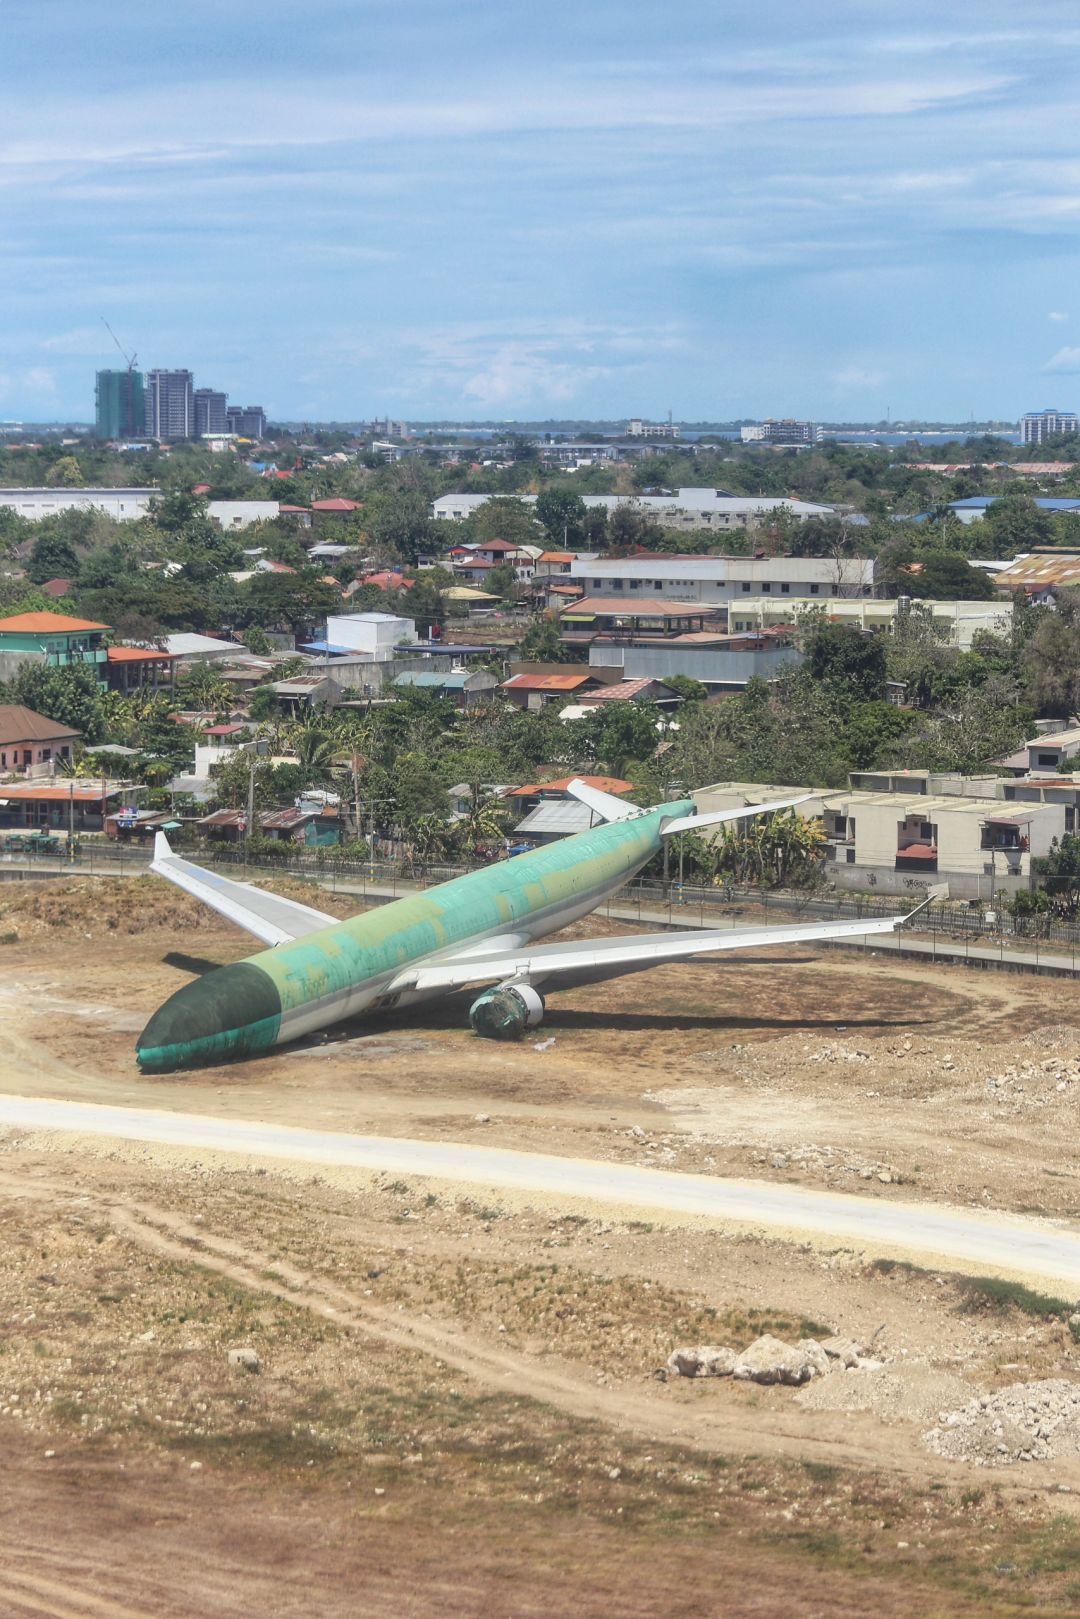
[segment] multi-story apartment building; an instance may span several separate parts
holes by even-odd
[[[96,437],[111,440],[139,437],[145,432],[144,373],[133,369],[117,370],[106,369],[97,372],[95,396],[96,403],[95,422]]]
[[[208,388],[198,388],[193,392],[194,422],[194,437],[200,437],[224,434],[228,431],[227,418],[227,393]]]
[[[822,440],[822,427],[815,422],[790,419],[770,419],[761,423],[744,426],[739,430],[742,442],[763,442],[770,445],[789,446],[803,446],[816,444]]]
[[[261,405],[229,406],[226,413],[227,432],[246,438],[261,439],[266,437],[266,413]]]
[[[1024,415],[1020,424],[1022,440],[1024,444],[1040,444],[1053,437],[1080,433],[1080,419],[1075,412],[1061,411],[1055,408],[1048,408],[1040,411],[1029,412]]]
[[[145,374],[145,431],[149,437],[163,441],[183,440],[193,438],[195,429],[193,376],[190,370],[172,370],[156,369]]]
[[[629,419],[627,426],[627,435],[631,437],[641,437],[671,439],[679,439],[682,430],[679,425],[673,423],[670,419],[666,422],[658,424],[649,423],[641,419]]]

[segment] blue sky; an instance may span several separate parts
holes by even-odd
[[[287,418],[628,416],[699,418],[793,414],[837,418],[1013,416],[1030,407],[1080,405],[1080,85],[1080,14],[1074,0],[910,0],[900,8],[874,0],[683,0],[679,6],[477,0],[312,0],[226,7],[208,0],[0,0],[0,418],[90,417],[94,369],[119,361],[99,320],[105,314],[144,365],[190,365],[197,379]]]

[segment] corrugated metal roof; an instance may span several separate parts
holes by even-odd
[[[658,617],[668,619],[701,618],[716,614],[720,609],[720,604],[709,604],[665,601],[651,598],[587,596],[563,609],[561,616],[566,619],[590,616],[645,617]]]
[[[595,677],[589,674],[517,674],[501,683],[501,690],[572,691]]]
[[[575,800],[547,800],[533,808],[514,829],[516,833],[557,833],[563,835],[571,835],[589,829],[596,821],[595,812],[590,811],[589,807]]]
[[[589,705],[608,701],[623,700],[630,700],[657,683],[652,677],[644,677],[621,680],[587,695],[583,701]]]
[[[1035,553],[1018,559],[994,576],[994,583],[1007,588],[1022,588],[1029,585],[1049,586],[1057,584],[1068,584],[1080,580],[1080,553],[1069,552],[1058,555]]]

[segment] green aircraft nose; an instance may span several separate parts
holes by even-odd
[[[137,1061],[144,1072],[156,1073],[211,1064],[232,1057],[256,1053],[276,1044],[281,1018],[281,999],[276,985],[262,969],[246,962],[217,969],[179,989],[155,1012],[136,1042]]]

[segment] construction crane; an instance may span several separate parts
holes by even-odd
[[[101,317],[102,321],[119,352],[126,361],[128,372],[133,372],[137,364],[138,358],[137,354],[133,353],[129,356],[124,349],[108,321],[105,317]]]

